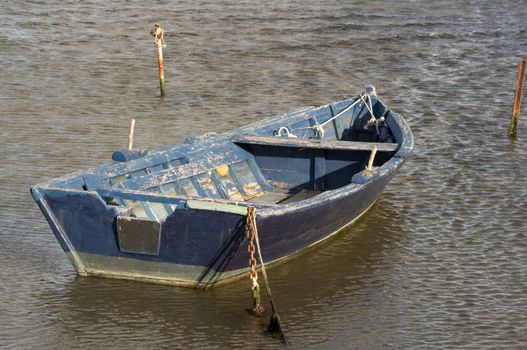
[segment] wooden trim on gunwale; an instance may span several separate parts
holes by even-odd
[[[395,152],[398,147],[398,143],[384,143],[370,142],[348,141],[325,141],[313,139],[304,139],[294,138],[258,136],[240,136],[232,139],[232,142],[237,144],[260,145],[266,145],[280,147],[307,148],[316,149],[342,150],[355,151],[371,151],[374,145],[377,147],[377,151],[382,152]]]

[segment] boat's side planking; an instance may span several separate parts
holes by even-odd
[[[214,283],[224,277],[231,277],[242,272],[248,263],[244,230],[245,218],[241,213],[230,212],[221,208],[193,209],[186,206],[185,200],[145,194],[142,200],[150,205],[156,201],[181,206],[163,220],[159,234],[159,251],[152,254],[131,253],[121,249],[115,227],[115,217],[126,214],[100,200],[99,193],[89,191],[69,193],[63,190],[47,190],[40,200],[46,203],[61,229],[66,233],[71,246],[67,245],[58,230],[53,230],[65,251],[72,257],[71,247],[83,261],[83,274],[107,275],[125,278],[148,278],[155,275],[157,269],[172,273],[172,277],[168,276],[153,278],[152,281],[185,285]],[[339,190],[326,192],[323,197],[313,201],[308,205],[291,204],[277,207],[259,206],[257,219],[261,236],[261,243],[269,262],[279,260],[318,242],[343,227],[359,215],[373,203],[393,173],[372,182],[368,187],[352,184]],[[137,271],[124,271],[123,261],[143,261],[135,264]]]
[[[364,173],[363,169],[373,144],[346,142],[340,141],[358,120],[362,123],[370,117],[364,107],[359,104],[350,109],[353,99],[321,107],[303,109],[222,134],[211,133],[189,138],[183,144],[164,148],[144,157],[127,162],[110,164],[42,183],[32,189],[33,195],[50,223],[57,238],[79,272],[84,273],[188,285],[215,283],[225,277],[232,277],[244,271],[247,259],[243,234],[244,208],[249,205],[257,207],[259,228],[263,234],[262,246],[269,261],[277,261],[318,242],[356,218],[370,206],[413,148],[411,133],[402,119],[378,103],[374,113],[385,116],[390,130],[386,143],[379,144],[380,152],[376,159],[374,172]],[[116,230],[117,217],[128,220],[156,221],[158,228],[138,235],[135,243],[129,232]],[[277,205],[273,202],[253,201],[267,193],[284,194],[268,198],[282,198],[301,189],[312,191],[320,195],[298,202]],[[299,139],[270,137],[283,127]],[[364,141],[372,138],[359,122],[357,137]],[[159,243],[146,252],[141,245],[141,239]],[[324,124],[324,133],[317,135],[312,126]],[[317,136],[319,141],[303,139]],[[127,244],[126,250],[119,245]]]

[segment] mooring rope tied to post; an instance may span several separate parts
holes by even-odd
[[[155,23],[153,28],[150,33],[154,38],[154,43],[156,47],[156,51],[157,55],[159,71],[160,89],[161,96],[165,96],[164,68],[163,53],[162,49],[166,47],[164,39],[164,33],[165,31],[161,28],[159,23]]]
[[[266,272],[260,245],[256,222],[256,208],[248,206],[247,211],[246,225],[248,244],[248,251],[250,255],[249,264],[251,269],[250,273],[250,277],[253,285],[251,289],[253,297],[253,308],[251,309],[251,313],[256,316],[263,316],[263,312],[265,311],[261,305],[260,288],[257,279],[258,279],[258,275],[256,271],[256,260],[253,253],[257,250],[261,267],[262,276],[263,276],[269,301],[272,311],[270,322],[267,328],[267,332],[272,333],[277,333],[282,343],[288,347],[289,347],[289,343],[284,334],[280,322],[280,317],[277,312]],[[254,244],[254,243],[256,243],[256,250]]]

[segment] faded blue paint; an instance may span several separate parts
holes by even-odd
[[[374,116],[386,118],[386,126],[382,126],[378,135],[375,127],[364,125],[372,117],[361,102],[346,110],[357,99],[351,99],[316,108],[304,108],[222,134],[211,133],[187,138],[183,144],[169,146],[132,160],[112,163],[38,184],[32,188],[32,193],[63,249],[68,252],[72,250],[97,256],[130,258],[136,260],[202,267],[205,273],[190,283],[213,283],[221,279],[221,272],[242,269],[248,264],[245,246],[243,207],[256,206],[261,243],[267,259],[271,261],[285,257],[321,240],[353,220],[373,203],[395,172],[410,155],[413,148],[413,137],[404,120],[373,97]],[[140,254],[120,249],[115,223],[116,216],[134,216],[162,223],[159,238],[159,251],[157,255]],[[249,201],[270,192],[282,193],[271,198],[293,197],[299,189],[321,192],[311,198],[285,204],[267,202],[256,204]],[[374,170],[366,175],[363,171],[373,145],[378,147]],[[325,124],[322,140],[314,139],[315,133],[311,127],[328,121],[343,111],[342,115]],[[273,137],[284,125],[296,138]]]
[[[120,151],[115,151],[112,155],[112,159],[115,161],[123,162],[133,160],[142,157],[146,156],[149,152],[146,150],[118,150]]]

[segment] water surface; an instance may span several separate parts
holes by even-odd
[[[250,304],[249,281],[241,281],[207,292],[131,282],[77,277],[28,192],[30,184],[109,161],[113,151],[127,146],[128,120],[136,118],[136,146],[153,149],[181,141],[189,134],[229,130],[296,107],[323,104],[359,93],[368,83],[374,84],[384,102],[407,118],[416,139],[416,151],[371,210],[354,225],[314,251],[268,271],[286,334],[295,348],[332,349],[527,348],[527,153],[524,146],[527,136],[525,104],[517,140],[510,140],[506,134],[513,98],[518,57],[527,55],[527,7],[515,1],[331,1],[182,1],[153,4],[123,1],[54,2],[49,0],[22,3],[3,0],[0,11],[0,347],[56,349],[85,348],[279,348],[279,343],[262,332],[267,320],[252,319],[244,310]],[[158,97],[157,63],[149,31],[157,20],[167,32],[165,56],[167,97]]]

